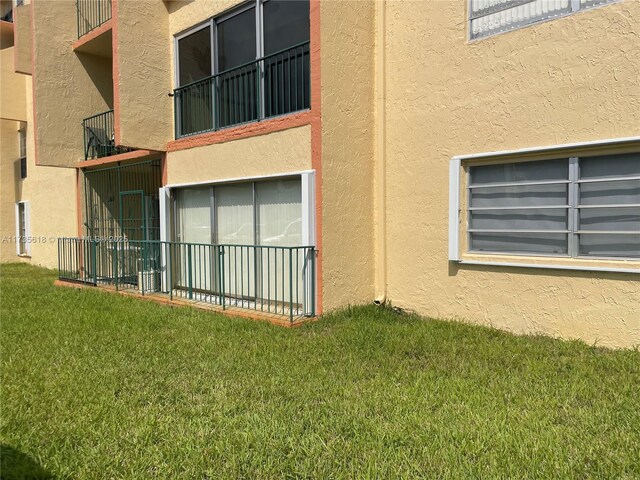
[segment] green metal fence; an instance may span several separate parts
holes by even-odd
[[[98,285],[113,285],[116,289],[133,290],[143,294],[161,294],[198,303],[217,305],[224,309],[232,307],[288,317],[290,321],[303,316],[315,316],[315,248],[311,246],[280,247],[251,245],[207,244],[120,239],[60,238],[58,242],[59,279]]]
[[[307,41],[248,63],[180,87],[174,90],[175,137],[178,138],[221,129],[227,127],[306,109],[310,108],[310,91],[309,42]]]
[[[112,4],[111,0],[76,0],[77,22],[77,33],[79,38],[111,19],[112,15]]]
[[[93,238],[111,238],[121,236],[136,240],[160,240],[159,206],[158,191],[162,185],[160,160],[148,160],[140,162],[95,169],[82,169],[84,201],[83,215],[84,235]]]
[[[124,147],[119,147],[115,145],[114,117],[114,110],[109,110],[84,119],[82,123],[83,128],[85,160],[99,158],[126,152],[132,150]]]

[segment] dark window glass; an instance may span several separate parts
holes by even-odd
[[[218,73],[249,62],[256,59],[256,29],[255,8],[251,8],[228,19],[218,23],[217,34]]]
[[[184,85],[212,75],[210,27],[206,27],[194,33],[183,38],[178,41],[179,61],[179,81],[180,85]]]
[[[27,178],[27,162],[25,157],[24,157],[20,159],[20,178],[23,179]]]
[[[265,117],[285,114],[303,109],[309,108],[310,96],[309,43],[295,48],[290,47],[309,41],[309,1],[268,0],[264,5],[263,15],[264,27],[264,52],[267,57],[264,63]]]
[[[581,179],[599,178],[611,177],[640,176],[640,153],[630,153],[632,154],[611,155],[607,156],[585,157],[580,159],[580,175]]]
[[[181,135],[193,134],[208,131],[213,128],[212,102],[212,90],[209,81],[203,81],[190,86],[177,92],[176,105]],[[179,77],[180,85],[185,85],[212,76],[211,53],[211,27],[206,27],[178,41],[179,55]]]
[[[310,36],[309,29],[310,24],[309,15],[309,0],[270,0],[265,3],[263,8],[264,36],[264,54],[267,55],[283,50],[295,45],[308,41]]]
[[[217,98],[219,102],[216,114],[216,126],[223,127],[243,123],[257,119],[259,108],[258,104],[259,78],[257,65],[251,62],[256,59],[256,31],[255,8],[251,8],[228,19],[218,23],[218,67],[218,72],[225,72],[217,77]]]
[[[512,163],[472,167],[470,168],[471,180],[471,185],[484,185],[508,183],[550,181],[563,180],[568,180],[569,171],[568,162],[565,158],[561,160],[550,160]]]

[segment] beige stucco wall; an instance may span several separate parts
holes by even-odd
[[[57,0],[53,2],[34,2],[31,7],[34,13],[34,49],[36,66],[33,74],[37,109],[36,118],[36,138],[40,165],[72,166],[83,158],[83,135],[81,123],[84,118],[100,113],[112,108],[113,94],[110,60],[72,51],[72,44],[77,38],[76,9],[75,0]]]
[[[27,82],[30,78],[14,72],[14,49],[12,37],[3,36],[3,40],[0,50],[0,262],[18,261],[15,242],[16,227],[15,222],[15,203],[18,197],[20,188],[19,169],[19,135],[20,121],[27,121]]]
[[[19,156],[19,140],[18,136],[19,122],[8,120],[0,119],[0,262],[17,261],[15,238],[16,231],[15,218],[15,212],[16,192],[19,187],[19,167],[16,163]]]
[[[368,303],[373,300],[374,265],[373,246],[373,118],[374,33],[375,23],[373,2],[351,1],[321,1],[321,22],[322,148],[322,208],[323,304],[325,311],[348,304]]]
[[[138,148],[156,150],[165,150],[167,142],[173,138],[173,115],[172,98],[168,95],[171,91],[171,83],[172,73],[169,52],[169,20],[166,2],[155,0],[137,0],[135,1],[118,1],[116,11],[117,31],[114,60],[117,64],[115,70],[118,74],[120,133],[119,144]]]
[[[28,201],[30,206],[30,234],[35,240],[31,245],[31,263],[50,268],[57,268],[57,238],[64,236],[77,236],[76,193],[76,169],[48,166],[36,166],[35,162],[33,133],[31,85],[27,84],[27,109],[28,113],[27,126],[27,178],[20,182],[19,196],[21,201]]]
[[[410,1],[386,3],[385,70],[386,198],[387,292],[392,304],[435,317],[456,318],[518,332],[554,334],[609,346],[640,345],[640,282],[637,275],[498,267],[454,266],[447,261],[448,162],[455,155],[639,135],[640,129],[640,2],[628,0],[474,42],[467,42],[465,2],[436,2]]]
[[[32,44],[31,19],[31,5],[25,4],[14,8],[13,13],[14,17],[15,39],[15,62],[14,66],[16,72],[28,74],[32,74],[32,62],[31,58]]]
[[[0,118],[25,121],[27,113],[26,110],[26,103],[25,76],[14,72],[13,63],[15,47],[9,47],[0,49],[0,88],[1,92],[0,101]]]
[[[274,175],[311,170],[311,137],[309,125],[278,132],[211,145],[167,153],[167,184],[177,184]]]

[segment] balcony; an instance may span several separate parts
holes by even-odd
[[[127,152],[132,150],[128,148],[115,146],[114,117],[114,111],[110,110],[84,119],[82,123],[84,139],[84,152],[85,160],[96,159]]]
[[[180,87],[174,90],[175,139],[218,130],[229,127],[287,114],[310,108],[310,89],[309,42],[307,41],[289,48]]]
[[[111,19],[112,13],[112,4],[111,0],[76,0],[77,24],[77,33],[79,38],[100,26],[101,25]]]
[[[11,1],[3,0],[0,4],[0,21],[8,22],[13,24],[13,6]]]
[[[276,246],[204,244],[127,239],[58,238],[59,280],[77,282],[155,297],[163,297],[173,301],[203,305],[222,310],[243,310],[283,319],[292,324],[301,319],[315,316],[315,248],[311,246],[280,247]]]

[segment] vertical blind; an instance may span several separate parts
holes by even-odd
[[[258,245],[267,247],[298,246],[302,245],[302,195],[300,178],[273,181],[242,183],[212,187],[179,189],[177,193],[177,237],[180,242],[231,245]],[[216,271],[221,268],[224,284],[229,292],[239,291],[238,285],[242,285],[242,294],[249,297],[276,298],[288,302],[290,294],[296,299],[304,299],[304,282],[288,283],[294,281],[286,275],[290,268],[298,271],[308,260],[301,249],[290,256],[283,249],[265,248],[224,248],[225,255],[220,258],[211,258],[208,250],[197,249],[198,254],[191,257],[191,268],[184,268],[178,280],[181,286],[186,286],[188,270],[196,273],[198,288],[207,290],[218,281]],[[254,272],[257,278],[247,282],[247,272]]]
[[[471,0],[469,16],[470,22],[470,38],[478,38],[492,34],[507,31],[522,26],[569,13],[577,9],[588,8],[613,1],[614,0],[582,0],[578,3],[572,5],[572,0]]]
[[[301,182],[296,180],[287,180],[283,181],[262,183],[256,184],[256,191],[258,227],[258,241],[259,245],[280,246],[302,245],[302,224],[301,213],[302,209],[301,188]]]
[[[197,188],[195,189],[185,189],[179,190],[177,194],[178,216],[178,231],[177,235],[180,242],[193,243],[211,243],[212,237],[210,190],[209,188]]]

